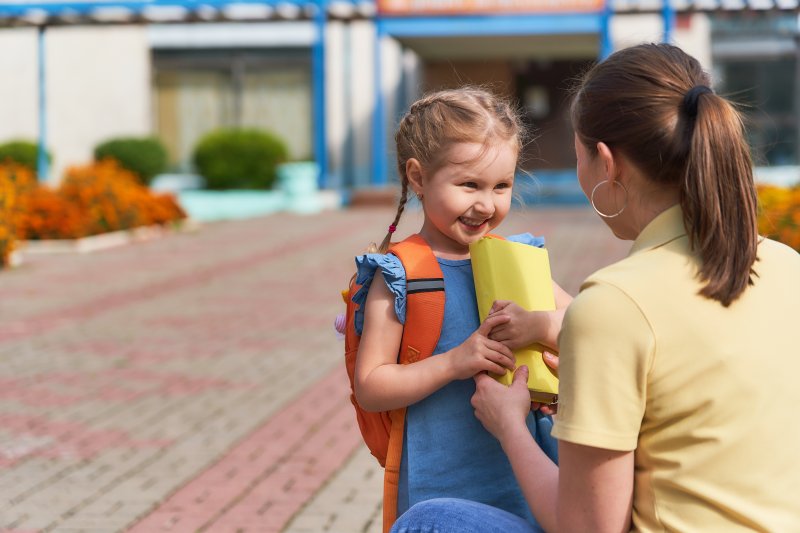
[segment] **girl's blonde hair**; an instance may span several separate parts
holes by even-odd
[[[379,247],[379,254],[388,251],[393,230],[398,224],[408,200],[409,187],[406,172],[407,161],[412,158],[418,160],[427,174],[433,173],[447,162],[446,157],[449,149],[453,144],[465,142],[482,144],[487,149],[500,142],[511,142],[519,154],[523,141],[523,127],[518,113],[507,100],[481,88],[475,87],[462,87],[457,89],[445,90],[431,93],[414,102],[401,120],[395,135],[398,174],[401,182],[401,193],[395,217],[386,236]]]

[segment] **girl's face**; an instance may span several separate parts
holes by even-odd
[[[467,258],[469,253],[468,246],[482,237],[498,226],[506,216],[510,208],[517,157],[517,145],[507,142],[487,148],[478,143],[457,143],[448,150],[445,164],[431,175],[420,175],[421,180],[411,179],[411,185],[416,193],[421,195],[426,220],[420,233],[439,254],[453,258]]]

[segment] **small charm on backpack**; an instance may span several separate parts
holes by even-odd
[[[346,319],[345,314],[338,314],[334,322],[334,327],[336,331],[336,337],[340,340],[344,339],[345,330],[346,326]]]

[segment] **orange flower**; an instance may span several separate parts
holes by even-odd
[[[155,194],[140,183],[135,175],[120,167],[113,159],[69,169],[60,187],[56,190],[40,185],[31,170],[12,163],[0,164],[0,267],[7,265],[9,255],[14,248],[16,239],[61,239],[78,237],[154,224],[165,224],[184,219],[186,215],[172,196]]]
[[[26,167],[10,162],[0,164],[0,268],[7,266],[11,252],[15,249],[16,245],[17,228],[20,220],[26,212],[26,199],[25,194],[37,186],[36,179],[31,170]]]
[[[760,185],[757,187],[760,206],[758,221],[759,232],[765,236],[780,241],[800,252],[800,185],[790,188],[784,188],[768,185]]]

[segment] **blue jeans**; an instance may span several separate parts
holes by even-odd
[[[392,528],[390,533],[536,533],[541,531],[522,518],[506,511],[484,504],[467,500],[451,498],[437,498],[417,503],[400,516]]]

